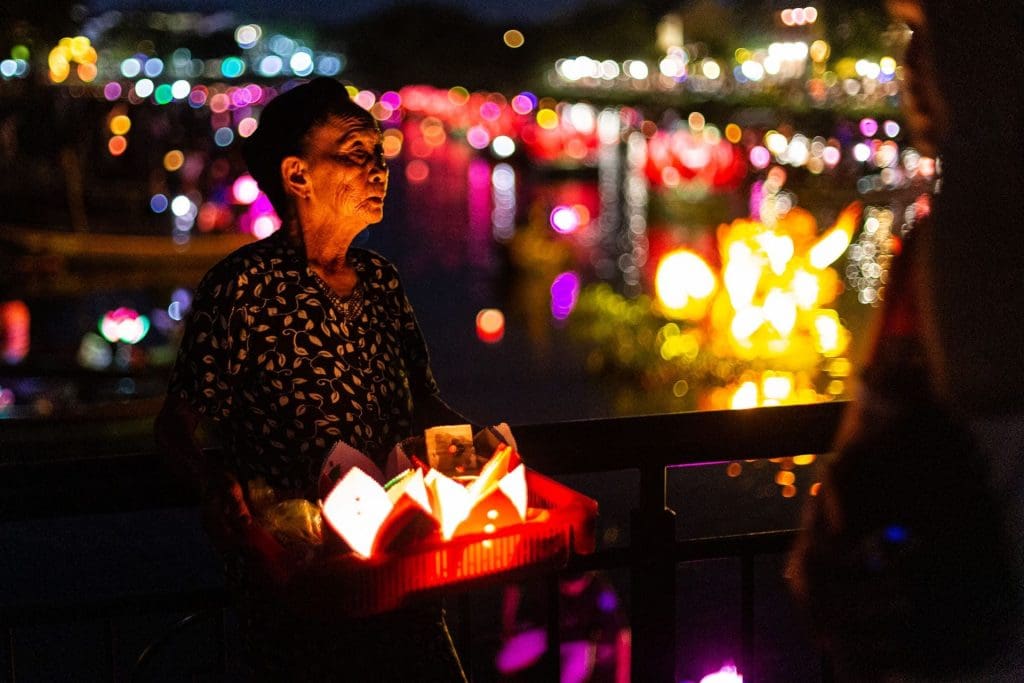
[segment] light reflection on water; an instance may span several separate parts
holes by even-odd
[[[543,422],[699,407],[698,397],[710,390],[685,377],[664,377],[657,386],[630,376],[611,382],[595,373],[595,351],[573,334],[572,308],[588,285],[603,280],[630,296],[652,291],[654,257],[677,245],[713,253],[716,227],[753,211],[764,174],[752,169],[742,184],[732,181],[727,191],[711,191],[708,185],[652,168],[652,153],[668,153],[668,139],[656,134],[650,143],[637,131],[624,136],[602,134],[594,167],[570,170],[530,165],[522,156],[504,160],[490,158],[449,137],[423,154],[412,145],[391,163],[391,187],[382,224],[371,227],[357,243],[381,252],[396,262],[432,350],[435,371],[448,401],[480,422]],[[72,283],[59,295],[38,287],[21,296],[30,310],[31,348],[25,360],[0,376],[0,383],[27,412],[79,407],[96,401],[159,397],[176,346],[187,295],[203,270],[141,265],[137,272],[56,273]],[[806,175],[775,196],[789,205],[806,196],[810,211],[833,216],[865,178]],[[103,314],[126,307],[149,319],[153,329],[137,344],[105,340],[97,334]],[[504,313],[504,333],[496,343],[477,333],[476,319],[484,308]],[[27,323],[14,307],[5,313],[5,349],[16,348]],[[619,117],[606,111],[597,115],[598,128],[617,125]],[[855,337],[863,310],[846,311]],[[694,152],[692,140],[679,138],[683,157]]]

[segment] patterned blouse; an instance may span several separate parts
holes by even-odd
[[[384,257],[355,247],[347,252],[359,278],[352,295],[344,302],[309,268],[304,253],[290,245],[282,231],[235,251],[210,270],[198,286],[170,383],[170,392],[188,401],[200,414],[216,419],[228,439],[227,466],[236,470],[243,481],[262,475],[271,486],[315,500],[320,468],[327,452],[339,438],[381,463],[395,443],[410,435],[414,401],[439,393],[430,368],[426,346],[395,268]]]

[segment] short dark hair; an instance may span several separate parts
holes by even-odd
[[[256,132],[246,140],[242,152],[249,171],[283,220],[288,208],[287,196],[282,183],[280,168],[281,161],[288,156],[301,156],[304,152],[304,142],[308,131],[334,117],[361,119],[371,126],[377,126],[375,119],[351,98],[345,86],[331,78],[321,77],[294,87],[278,95],[268,103],[262,112]]]

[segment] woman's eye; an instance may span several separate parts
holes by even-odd
[[[339,152],[333,156],[338,159],[345,162],[364,163],[369,157],[367,152],[360,150],[351,150],[349,151]]]

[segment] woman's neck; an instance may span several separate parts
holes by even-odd
[[[324,274],[331,275],[351,269],[347,259],[350,245],[355,236],[345,231],[332,228],[317,227],[302,221],[298,218],[293,218],[288,224],[288,237],[294,246],[304,252],[309,266]]]

